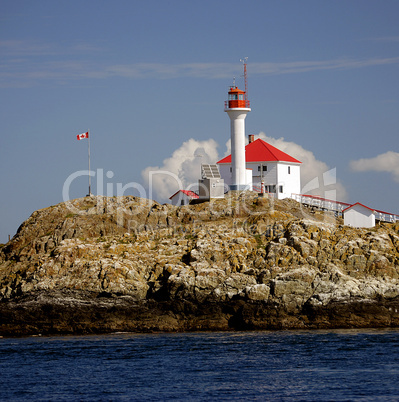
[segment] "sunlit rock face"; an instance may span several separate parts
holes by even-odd
[[[135,197],[88,197],[63,203],[34,212],[21,226],[12,240],[0,248],[0,335],[15,335],[65,333],[94,333],[120,331],[163,331],[359,327],[399,326],[399,224],[385,224],[369,229],[356,229],[344,226],[342,220],[324,212],[310,210],[291,200],[278,201],[249,192],[233,192],[223,199],[181,208]]]

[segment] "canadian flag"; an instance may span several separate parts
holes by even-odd
[[[77,140],[80,140],[85,138],[89,138],[89,132],[87,132],[77,135]]]

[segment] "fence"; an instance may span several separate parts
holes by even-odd
[[[377,221],[387,222],[392,223],[396,223],[394,222],[399,221],[399,215],[389,213],[377,210],[374,210],[373,212]]]
[[[330,211],[335,212],[338,216],[342,216],[342,211],[352,205],[352,204],[347,203],[329,199],[323,198],[319,196],[312,195],[296,194],[291,194],[291,198],[297,201],[302,204],[310,207],[319,209],[325,211]]]
[[[290,197],[304,205],[326,211],[330,211],[335,212],[338,216],[342,216],[342,211],[347,208],[354,204],[347,203],[328,199],[313,195],[295,194]],[[373,210],[373,212],[377,221],[393,223],[399,220],[399,215],[393,214],[378,210]]]

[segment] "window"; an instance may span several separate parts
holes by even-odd
[[[283,193],[283,187],[281,184],[279,187],[279,192],[282,193]]]
[[[267,166],[265,165],[261,165],[259,166],[258,167],[258,171],[261,171],[261,167],[262,167],[262,171],[265,172],[267,171]]]
[[[239,100],[244,100],[244,95],[243,94],[239,94]]]
[[[263,170],[264,172],[267,171],[267,166],[263,166]]]
[[[232,167],[230,167],[230,173],[232,173]]]
[[[291,170],[289,165],[288,168],[288,174],[291,174]]]
[[[184,206],[185,204],[184,200],[181,200],[181,206]]]

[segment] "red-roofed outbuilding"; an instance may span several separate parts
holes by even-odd
[[[376,211],[358,202],[354,204],[343,210],[344,224],[354,227],[364,227],[369,228],[375,226],[375,213]]]
[[[301,162],[295,158],[266,142],[261,139],[253,140],[255,136],[249,135],[250,140],[248,144],[245,148],[246,169],[252,169],[252,176],[253,190],[260,191],[262,180],[267,192],[275,194],[278,199],[291,197],[291,194],[297,194],[301,193],[300,182],[300,168]],[[231,155],[229,155],[217,162],[221,175],[226,184],[231,184],[232,170]]]
[[[195,192],[188,190],[179,190],[168,199],[170,199],[172,204],[177,206],[181,206],[189,204],[189,202],[193,199],[197,199],[200,197]]]

